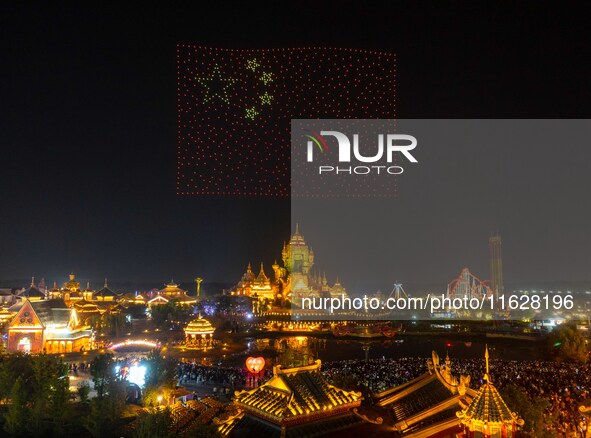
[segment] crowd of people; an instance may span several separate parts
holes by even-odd
[[[179,383],[182,385],[190,384],[203,385],[218,385],[222,387],[242,388],[245,387],[254,387],[258,386],[270,377],[271,371],[266,369],[255,375],[244,369],[229,367],[221,367],[219,366],[213,367],[201,365],[194,362],[186,361],[179,362],[178,371]]]
[[[490,378],[497,388],[503,388],[514,384],[532,399],[537,397],[550,402],[545,412],[546,422],[552,429],[556,436],[567,437],[576,436],[585,438],[589,418],[578,410],[579,406],[591,398],[591,365],[584,365],[559,362],[490,360]],[[350,360],[323,363],[322,372],[329,381],[336,385],[357,385],[375,393],[400,385],[427,372],[427,359],[407,357],[394,359]],[[258,374],[253,374],[242,368],[215,366],[207,366],[191,361],[182,360],[178,365],[179,386],[210,386],[226,390],[229,394],[233,389],[252,388],[260,385],[271,377],[273,370],[266,368]],[[477,389],[484,383],[485,364],[483,359],[451,359],[452,373],[456,376],[471,375],[471,388]],[[86,362],[68,364],[70,373],[90,373],[90,364]],[[141,359],[133,355],[128,357],[116,359],[116,364],[122,368]]]
[[[560,362],[491,360],[490,365],[490,381],[498,388],[515,385],[528,395],[532,400],[536,397],[549,401],[549,408],[544,412],[546,423],[557,437],[586,437],[589,420],[586,415],[581,413],[577,407],[590,399],[591,377],[591,366]],[[353,360],[323,363],[323,373],[331,381],[338,382],[348,378],[353,380],[375,392],[380,392],[408,381],[419,376],[427,371],[427,360],[423,358],[402,358],[396,359]],[[471,375],[471,388],[477,389],[484,383],[485,363],[483,359],[452,359],[451,366],[453,375]]]

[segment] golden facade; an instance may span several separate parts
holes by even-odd
[[[315,261],[315,255],[313,250],[306,242],[304,237],[299,230],[297,223],[295,233],[291,235],[289,242],[284,245],[281,253],[282,267],[276,262],[272,265],[274,280],[268,278],[261,262],[261,269],[258,276],[254,274],[249,263],[246,271],[239,282],[232,291],[232,295],[243,295],[251,297],[257,297],[261,300],[266,299],[277,304],[284,304],[288,301],[305,297],[319,297],[324,296],[339,297],[347,294],[346,289],[342,286],[337,278],[336,282],[331,286],[324,274],[314,273],[313,269]]]
[[[76,310],[67,306],[63,300],[47,300],[31,301],[26,298],[22,302],[15,305],[16,314],[8,327],[8,351],[28,353],[68,353],[88,350],[91,346],[92,332],[82,324],[78,317]]]

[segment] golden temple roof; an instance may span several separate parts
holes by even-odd
[[[308,416],[312,417],[336,415],[360,405],[362,397],[360,392],[346,391],[329,384],[320,372],[321,361],[317,360],[313,365],[295,368],[283,369],[279,366],[274,367],[274,376],[264,384],[259,387],[249,391],[236,392],[236,404],[248,413],[272,422],[276,424],[284,424],[298,421],[302,417]]]
[[[195,319],[188,324],[185,329],[185,333],[192,334],[213,334],[214,330],[215,330],[212,324],[208,320],[204,318],[199,314],[198,318]]]
[[[180,288],[178,284],[171,280],[171,282],[166,284],[164,288],[160,290],[159,289],[159,294],[167,296],[185,295],[187,291]]]
[[[489,360],[488,347],[486,347],[485,353],[486,371],[484,378],[485,383],[480,388],[467,408],[457,413],[457,415],[461,420],[462,424],[469,426],[471,430],[478,430],[484,427],[500,428],[503,424],[510,425],[514,424],[521,426],[525,423],[518,415],[510,410],[494,385],[490,382],[489,371]]]
[[[299,229],[299,225],[300,224],[296,223],[296,228],[295,233],[291,236],[289,244],[292,245],[305,245],[305,241],[304,237],[300,234]]]
[[[259,282],[264,282],[268,281],[268,277],[266,275],[264,271],[263,262],[261,262],[261,266],[260,271],[256,279]]]

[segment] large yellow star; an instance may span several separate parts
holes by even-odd
[[[219,66],[216,64],[213,68],[211,75],[207,77],[196,77],[198,83],[203,86],[204,92],[204,103],[208,103],[217,98],[223,101],[224,103],[229,104],[229,89],[236,81],[236,79],[222,76]]]

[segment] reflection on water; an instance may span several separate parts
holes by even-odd
[[[433,350],[441,354],[449,353],[450,357],[461,359],[481,358],[487,342],[493,358],[509,360],[544,360],[543,349],[535,342],[527,342],[511,340],[493,339],[485,340],[477,338],[460,341],[456,339],[437,336],[406,336],[402,335],[392,339],[365,340],[353,339],[340,339],[328,337],[302,336],[290,336],[274,338],[250,338],[246,339],[248,355],[261,355],[272,360],[275,364],[280,363],[285,367],[297,363],[305,364],[318,358],[324,362],[356,359],[360,361],[364,359],[418,357],[429,358]]]

